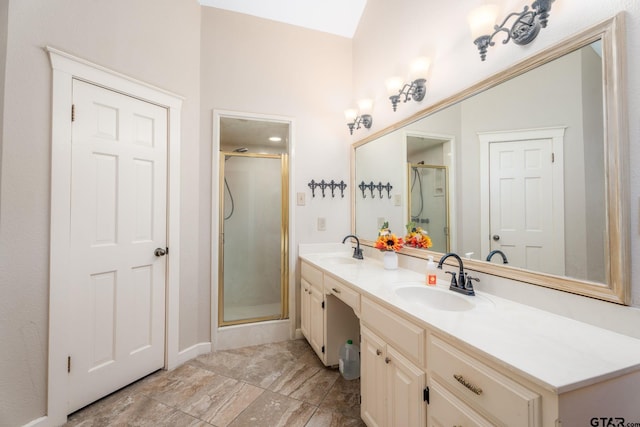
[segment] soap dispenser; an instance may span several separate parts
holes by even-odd
[[[437,268],[432,255],[428,256],[427,268],[426,277],[426,284],[430,286],[434,286],[437,284],[437,280],[436,269]]]

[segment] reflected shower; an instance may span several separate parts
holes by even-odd
[[[229,215],[224,217],[224,220],[227,220],[231,218],[234,212],[235,207],[234,205],[234,201],[231,190],[229,186],[226,177],[226,175],[224,179],[225,187],[229,195],[230,200],[231,208]],[[238,148],[233,150],[234,153],[245,153],[249,150],[245,147],[240,147]],[[225,156],[225,162],[232,156],[226,155]]]

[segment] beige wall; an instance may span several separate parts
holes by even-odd
[[[341,37],[213,8],[202,8],[201,72],[202,76],[201,97],[200,210],[200,285],[205,286],[209,282],[211,263],[211,177],[213,171],[215,178],[214,186],[218,186],[217,171],[211,164],[213,109],[290,117],[294,122],[292,161],[293,192],[306,192],[306,206],[294,206],[294,233],[290,241],[291,252],[297,253],[297,243],[326,242],[339,242],[350,231],[349,198],[312,198],[307,183],[312,180],[349,180],[349,135],[342,111],[352,104],[351,91],[351,40]],[[316,230],[317,216],[326,217],[327,230],[322,232]],[[207,319],[201,318],[199,323],[204,329]],[[300,324],[297,314],[293,322]],[[201,288],[202,296],[209,290]]]
[[[172,0],[113,0],[106,2],[79,0],[11,0],[9,4],[5,99],[4,126],[0,199],[0,264],[2,272],[0,276],[0,343],[0,425],[20,425],[46,414],[46,393],[48,320],[49,217],[50,193],[51,68],[43,46],[49,45],[186,97],[182,117],[182,219],[181,314],[181,335],[194,342],[197,335],[191,336],[185,331],[198,330],[189,317],[199,310],[197,295],[192,290],[197,289],[198,237],[199,81],[200,6],[194,1]]]
[[[50,173],[51,69],[43,46],[49,45],[186,97],[182,112],[181,257],[179,349],[210,341],[211,195],[211,144],[212,108],[292,117],[295,123],[293,159],[294,191],[311,192],[305,185],[312,179],[349,179],[348,132],[341,112],[351,104],[351,40],[239,14],[200,7],[196,1],[156,0],[89,2],[82,0],[11,0],[6,20],[0,8],[0,22],[8,21],[7,44],[0,33],[0,59],[7,46],[6,78],[2,78],[5,104],[11,106],[4,114],[0,199],[1,263],[0,290],[0,425],[21,425],[46,414]],[[349,230],[349,198],[311,202],[309,193],[307,206],[297,208],[292,251],[297,252],[297,242],[339,241]],[[318,232],[307,225],[319,215],[327,217],[327,232]]]
[[[5,74],[6,57],[7,47],[7,39],[8,31],[7,27],[8,19],[8,7],[9,3],[8,0],[1,0],[0,3],[0,184],[1,186],[2,171],[1,173],[2,157],[3,124],[4,106]]]

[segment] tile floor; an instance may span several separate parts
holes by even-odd
[[[324,367],[305,340],[296,340],[218,352],[200,356],[170,372],[159,371],[69,416],[66,426],[197,426],[234,427],[249,426],[270,427],[275,426],[338,427],[365,426],[360,417],[359,392],[360,380],[345,381],[337,370]]]

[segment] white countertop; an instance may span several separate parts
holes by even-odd
[[[404,312],[411,318],[428,328],[451,336],[475,348],[505,368],[514,371],[545,388],[559,394],[640,369],[640,340],[492,295],[476,291],[476,296],[459,295],[474,302],[475,307],[466,311],[446,311],[431,309],[403,300],[396,295],[394,290],[406,282],[425,281],[425,275],[407,269],[385,270],[380,262],[371,258],[353,263],[341,263],[341,258],[351,260],[351,253],[346,251],[320,252],[320,246],[312,246],[300,251],[300,258],[326,271],[350,285],[363,295],[375,300],[384,302]],[[448,292],[448,283],[438,279],[438,288]]]

